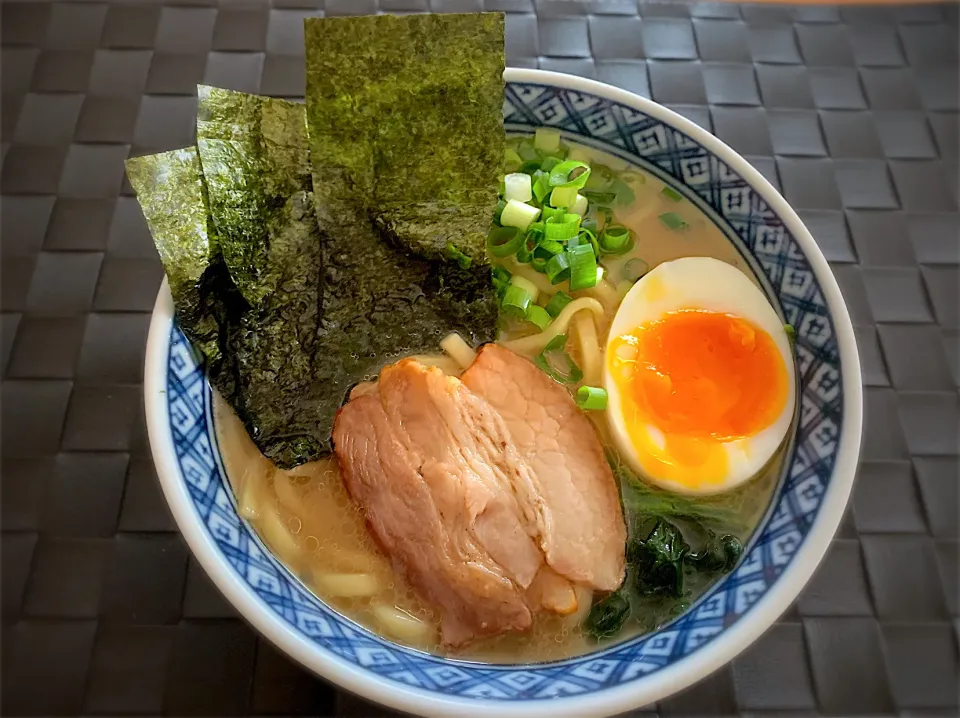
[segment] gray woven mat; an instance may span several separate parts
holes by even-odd
[[[146,330],[161,273],[146,227],[122,171],[129,154],[184,146],[192,140],[196,82],[283,96],[301,95],[304,81],[301,19],[322,9],[328,15],[390,11],[505,10],[509,63],[595,77],[658,100],[714,132],[753,162],[796,206],[834,267],[856,323],[864,372],[867,424],[860,477],[849,514],[822,569],[791,611],[756,645],[707,681],[642,713],[672,715],[956,715],[958,703],[958,329],[958,32],[956,6],[864,8],[754,6],[547,0],[277,0],[272,4],[247,2],[213,3],[5,3],[2,10],[2,555],[3,639],[3,714],[384,715],[384,711],[338,692],[292,665],[238,619],[191,559],[162,502],[147,449],[140,387]]]

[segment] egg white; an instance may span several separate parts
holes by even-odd
[[[663,475],[662,464],[636,446],[629,433],[620,390],[612,375],[608,362],[604,361],[604,381],[608,396],[607,412],[613,436],[622,456],[638,474],[667,490],[688,494],[712,494],[726,492],[756,476],[771,459],[783,441],[792,422],[796,402],[795,365],[789,340],[781,320],[762,292],[747,275],[727,263],[708,257],[686,257],[661,264],[639,280],[626,295],[617,311],[608,336],[607,352],[611,341],[624,334],[629,334],[640,325],[660,319],[667,313],[690,309],[729,314],[746,320],[769,334],[782,358],[787,374],[787,398],[781,413],[773,423],[752,436],[720,443],[726,455],[726,475],[697,485],[675,481]],[[661,449],[666,438],[658,427],[648,423],[633,429],[645,431],[649,441]]]

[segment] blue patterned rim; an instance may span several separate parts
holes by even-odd
[[[168,291],[162,289],[151,332],[146,386],[151,441],[165,493],[188,542],[223,591],[265,635],[314,670],[363,695],[408,711],[438,714],[467,709],[473,716],[491,709],[501,715],[534,715],[544,710],[543,699],[552,699],[549,710],[558,715],[585,715],[619,711],[649,703],[704,676],[748,645],[794,598],[823,554],[847,501],[859,446],[861,409],[859,366],[850,322],[832,275],[799,220],[770,186],[738,156],[692,124],[647,101],[598,83],[537,71],[508,71],[504,115],[508,131],[553,125],[570,138],[617,155],[663,178],[697,204],[723,229],[765,283],[768,292],[797,331],[796,351],[800,389],[799,413],[794,444],[768,514],[739,567],[714,586],[689,611],[659,631],[573,659],[530,665],[483,665],[434,656],[395,645],[348,620],[319,601],[272,556],[238,513],[215,446],[208,385],[189,343],[171,320]]]

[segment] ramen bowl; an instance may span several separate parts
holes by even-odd
[[[655,702],[700,680],[747,648],[792,604],[824,555],[843,514],[853,481],[861,438],[862,404],[860,369],[852,325],[836,281],[810,233],[776,190],[743,158],[698,126],[649,100],[594,81],[549,72],[508,69],[503,115],[508,133],[529,133],[540,126],[558,128],[565,139],[615,155],[664,181],[696,205],[725,234],[758,279],[773,307],[795,328],[799,402],[786,460],[767,512],[746,547],[742,561],[679,616],[655,632],[605,646],[575,658],[542,663],[486,664],[429,654],[393,643],[344,617],[310,592],[267,548],[239,512],[218,448],[213,419],[211,391],[195,353],[175,322],[167,284],[161,288],[150,327],[145,372],[145,398],[150,441],[164,495],[189,546],[222,593],[258,631],[287,654],[317,674],[360,696],[399,709],[421,715],[574,716],[612,715]]]

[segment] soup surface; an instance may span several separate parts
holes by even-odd
[[[269,548],[309,589],[341,613],[375,632],[421,650],[450,653],[439,644],[438,616],[393,569],[368,532],[361,512],[348,497],[333,457],[284,471],[278,469],[259,452],[230,408],[217,396],[215,400],[215,421],[220,450],[243,517],[249,520]],[[570,355],[583,369],[582,385],[601,386],[602,359],[609,329],[621,300],[636,278],[638,262],[651,270],[664,262],[690,256],[711,257],[732,265],[757,282],[739,253],[717,227],[690,202],[671,194],[660,180],[604,152],[573,146],[570,157],[603,164],[618,173],[636,197],[630,205],[616,210],[616,221],[631,229],[636,242],[626,254],[604,257],[605,279],[593,288],[570,293],[573,298],[590,297],[600,302],[602,315],[578,311],[567,327]],[[591,591],[578,587],[578,609],[568,616],[536,613],[532,630],[476,641],[454,653],[464,659],[491,662],[534,662],[574,656],[591,650],[598,644],[580,626],[591,606]],[[745,543],[765,511],[782,465],[782,447],[758,476],[732,494],[704,498],[705,505],[724,508],[726,530]],[[694,577],[687,582],[683,604],[648,598],[638,604],[615,641],[657,628],[700,594],[711,582]],[[506,325],[498,341],[514,351],[533,360],[543,349],[543,341],[528,327]],[[510,257],[497,261],[515,275],[523,276],[547,292],[556,290],[545,277]],[[611,440],[605,411],[588,413],[614,464],[622,463]],[[463,366],[448,355],[439,354],[419,359],[457,376]],[[621,477],[621,489],[625,502],[633,490]],[[664,212],[673,218],[665,223]]]

